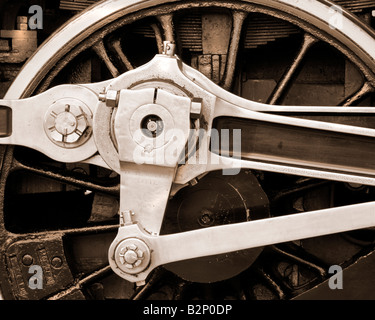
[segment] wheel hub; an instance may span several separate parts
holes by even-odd
[[[165,223],[162,228],[162,234],[175,233],[228,224],[260,219],[269,217],[269,205],[267,197],[253,174],[247,170],[235,176],[222,176],[220,172],[208,173],[197,185],[181,190],[169,204],[166,214]],[[256,260],[263,248],[258,248],[240,251],[172,263],[164,267],[186,280],[195,282],[208,283],[220,281],[233,277],[245,270]]]
[[[119,243],[114,254],[115,258],[116,266],[122,271],[127,273],[134,274],[138,273],[144,270],[148,265],[150,261],[150,251],[146,243],[139,239],[133,238],[128,238]]]

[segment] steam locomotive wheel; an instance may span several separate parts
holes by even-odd
[[[109,79],[144,64],[161,51],[162,40],[175,41],[181,58],[225,89],[246,98],[271,104],[300,105],[322,105],[371,105],[375,83],[374,34],[364,24],[344,11],[342,15],[342,25],[332,25],[332,4],[324,1],[166,1],[138,1],[122,2],[109,0],[101,2],[72,20],[45,43],[25,66],[4,98],[15,99],[33,96],[61,83],[92,83]],[[0,149],[1,159],[0,202],[1,216],[0,244],[2,253],[0,262],[1,292],[4,299],[211,299],[291,299],[327,279],[327,269],[331,264],[349,265],[360,256],[372,251],[375,237],[371,230],[304,240],[249,251],[246,259],[238,253],[228,255],[226,260],[233,268],[215,262],[223,260],[215,257],[193,262],[194,271],[187,274],[191,262],[183,262],[156,269],[143,287],[137,287],[114,274],[108,264],[107,252],[118,228],[119,177],[109,169],[84,163],[71,164],[59,163],[26,148],[5,146]],[[372,200],[375,192],[371,187],[271,173],[246,171],[233,178],[231,191],[237,190],[236,198],[222,197],[230,182],[224,181],[216,186],[210,182],[211,174],[201,178],[197,185],[177,191],[170,203],[163,226],[165,233],[188,230],[218,223],[218,217],[226,217],[220,223],[231,223],[251,219],[256,210],[261,218]],[[41,265],[44,277],[43,290],[32,290],[29,285],[29,267],[35,264]],[[242,179],[245,174],[254,187],[235,188],[236,184],[246,185]],[[222,198],[221,212],[210,197]],[[207,203],[195,204],[202,196]]]

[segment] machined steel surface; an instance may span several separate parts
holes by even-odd
[[[233,6],[234,21],[228,54],[227,67],[221,82],[215,77],[217,85],[174,55],[176,39],[173,28],[173,15],[162,8],[157,18],[165,35],[153,24],[159,52],[149,63],[135,69],[121,49],[120,42],[112,41],[113,47],[129,72],[121,74],[109,57],[104,42],[93,36],[90,44],[115,79],[84,85],[58,86],[32,98],[16,100],[31,93],[41,83],[41,90],[50,84],[48,77],[44,83],[33,75],[38,73],[43,77],[54,63],[65,54],[68,62],[74,54],[67,53],[62,45],[68,43],[72,48],[92,32],[126,14],[135,14],[152,6],[176,4],[176,10],[190,7],[210,6],[210,1],[190,4],[177,1],[110,1],[102,2],[82,14],[45,43],[25,67],[0,105],[8,118],[8,122],[0,124],[0,144],[25,146],[36,150],[59,162],[70,163],[78,162],[103,167],[120,174],[120,217],[126,221],[120,224],[117,236],[110,247],[108,257],[112,269],[124,279],[142,285],[155,267],[171,262],[313,237],[374,226],[373,202],[309,212],[167,235],[159,234],[169,197],[182,187],[194,184],[209,171],[247,169],[337,181],[374,187],[375,181],[372,147],[375,132],[370,120],[359,126],[354,118],[369,119],[375,114],[373,107],[351,107],[362,95],[374,91],[374,37],[371,31],[344,11],[341,30],[332,29],[328,22],[330,2],[280,0],[267,2],[267,10],[260,9],[265,1],[242,1],[239,7]],[[269,104],[253,102],[227,92],[233,85],[242,24],[246,18],[249,7],[295,23],[300,15],[307,24],[297,23],[305,32],[302,44],[292,63],[270,96]],[[308,112],[320,120],[303,119],[307,107],[277,105],[308,50],[317,42],[322,40],[327,41],[355,62],[366,78],[363,87],[345,102],[346,107],[328,106],[308,106]],[[239,150],[221,150],[210,143],[216,137],[214,123],[224,130],[236,130],[235,123],[251,129],[242,131],[238,141],[244,147]],[[328,117],[347,118],[343,123],[324,121]],[[299,144],[298,152],[289,147],[294,143]],[[163,55],[161,42],[163,35],[166,41]],[[74,112],[79,104],[84,116]],[[311,141],[318,141],[319,149],[311,145]],[[63,110],[53,104],[62,101]],[[119,190],[109,187],[114,194]],[[232,8],[228,3],[222,7]],[[109,271],[105,268],[97,273]],[[278,139],[286,144],[278,144]],[[58,72],[59,66],[52,72]]]
[[[3,101],[2,105],[10,109],[11,117],[9,121],[12,132],[6,137],[1,138],[3,144],[22,145],[43,152],[51,158],[59,161],[70,162],[81,161],[94,155],[97,149],[92,136],[92,125],[87,128],[88,124],[92,122],[92,115],[95,111],[97,100],[97,95],[90,90],[81,86],[63,86],[57,89],[52,89],[39,96],[17,101],[13,100]],[[83,112],[80,106],[88,113],[85,117],[86,118],[79,129],[81,129],[80,135],[83,135],[84,145],[79,149],[75,147],[80,145],[78,139],[69,143],[63,139],[63,135],[56,130],[54,120],[60,112],[64,112],[67,104],[76,105],[78,117]],[[78,123],[74,123],[72,133],[77,129]]]
[[[120,212],[132,210],[140,227],[135,233],[133,224],[122,226],[110,249],[109,260],[118,262],[112,267],[116,273],[129,280],[139,282],[145,280],[150,271],[160,264],[213,254],[217,254],[276,243],[283,242],[366,227],[374,226],[373,203],[332,209],[258,221],[219,227],[167,236],[158,236],[171,185],[180,182],[175,177],[180,155],[188,141],[191,104],[192,100],[158,89],[152,88],[133,90],[120,90],[114,127],[114,133],[117,143],[119,167],[121,175]],[[231,98],[230,94],[217,87],[212,90],[218,92],[218,96],[198,86],[181,72],[179,59],[166,55],[161,55],[142,68],[126,73],[108,86],[113,93],[115,88],[132,87],[123,83],[138,83],[140,78],[167,80],[187,90],[187,94],[202,99],[202,116],[207,124],[211,124],[216,117],[227,116],[250,119],[267,123],[275,123],[293,127],[297,132],[306,128],[321,131],[327,137],[333,133],[345,134],[346,141],[351,137],[371,139],[375,136],[373,129],[294,118],[253,111],[257,104],[243,99]],[[122,252],[117,245],[129,237],[134,237],[151,243],[150,265],[145,272],[146,265],[134,276],[134,269],[127,273],[124,268],[119,268],[118,255]],[[161,136],[141,136],[142,121],[150,115],[158,116],[163,122],[166,133]],[[353,169],[348,167],[339,169],[351,172],[353,181],[338,173],[333,173],[334,179],[365,184],[374,184],[371,171],[364,168]],[[211,168],[208,162],[204,163],[199,158],[197,171],[194,164],[189,163],[181,167],[187,171],[186,183]],[[225,166],[219,163],[225,163],[228,157],[216,156],[219,164],[214,168],[249,168],[254,169],[253,162],[236,159]],[[308,169],[298,169],[298,158],[296,168],[289,162],[290,172],[308,176],[319,177],[319,172]],[[209,125],[204,132],[204,142],[189,160],[208,151]],[[194,247],[182,251],[181,257],[171,249],[171,243],[187,243]],[[279,167],[262,163],[263,158],[260,154],[258,159],[264,170],[277,171]],[[302,161],[303,167],[312,166],[327,170],[327,163],[310,164]],[[104,104],[107,100],[102,100],[93,110],[112,107]],[[13,126],[13,132],[22,132],[24,125]],[[333,109],[338,113],[353,109],[349,107],[344,109]],[[373,113],[371,108],[363,108],[362,113]],[[17,110],[17,102],[12,102],[12,110]],[[9,143],[14,133],[2,143]],[[356,171],[366,175],[355,177]],[[146,203],[140,194],[147,194]],[[48,107],[48,102],[42,101],[39,105],[47,104],[44,108]],[[83,153],[80,160],[84,160],[88,157]],[[142,230],[152,233],[149,238]],[[90,105],[90,93],[87,100],[82,99]],[[48,154],[49,148],[39,150]],[[236,100],[237,105],[226,101]],[[315,225],[310,230],[306,225]],[[315,107],[315,112],[319,112],[319,107]],[[259,236],[255,230],[261,230]],[[173,141],[174,148],[169,147]],[[251,235],[249,240],[245,234]],[[230,234],[237,235],[234,239]],[[171,80],[168,75],[174,75]],[[176,132],[182,131],[182,136]],[[197,73],[195,79],[200,78]],[[60,161],[67,160],[62,157]],[[237,238],[240,233],[244,235]],[[236,239],[241,239],[240,244]]]
[[[373,227],[375,223],[374,203],[360,204],[292,215],[265,219],[249,222],[209,228],[162,236],[151,236],[143,232],[141,227],[136,224],[120,227],[118,235],[110,249],[109,254],[110,262],[116,273],[116,269],[112,261],[116,259],[114,251],[118,246],[120,239],[142,238],[153,252],[149,268],[136,276],[120,273],[123,277],[130,281],[139,282],[145,281],[148,275],[153,269],[160,265],[176,261],[217,254],[295,240],[369,227]]]

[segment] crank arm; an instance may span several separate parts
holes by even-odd
[[[375,185],[375,107],[331,107],[275,106],[253,102],[228,93],[188,66],[183,65],[183,72],[192,80],[214,95],[216,99],[209,122],[211,126],[207,134],[203,133],[200,146],[195,155],[179,167],[175,182],[183,184],[208,171],[224,169],[227,174],[237,174],[241,168],[268,171],[370,185]],[[319,118],[327,120],[323,121],[314,120]]]
[[[290,174],[339,181],[369,185],[375,185],[375,151],[374,129],[349,125],[283,116],[249,110],[245,107],[237,106],[218,98],[215,105],[215,112],[213,118],[213,126],[206,138],[209,142],[202,139],[201,147],[196,154],[180,167],[175,182],[183,184],[208,171],[225,170],[224,174],[237,174],[241,168]],[[370,117],[374,110],[365,114]]]
[[[83,86],[75,85],[61,85],[53,88],[39,95],[21,100],[0,100],[0,144],[22,145],[43,153],[53,159],[62,162],[80,162],[90,157],[96,153],[97,149],[92,134],[92,120],[98,100],[97,94]]]
[[[172,262],[225,253],[246,249],[325,235],[329,234],[375,226],[375,202],[366,203],[301,213],[253,221],[201,229],[168,235],[158,236],[147,235],[138,224],[130,224],[120,227],[119,232],[109,251],[109,260],[113,269],[127,280],[141,284],[145,281],[150,272],[158,266]],[[123,255],[130,254],[134,251],[137,255],[139,263],[135,269],[124,263]]]

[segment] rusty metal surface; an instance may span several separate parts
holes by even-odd
[[[251,49],[256,48],[261,45],[265,45],[271,41],[286,37],[300,32],[294,25],[278,20],[270,18],[272,17],[266,16],[260,15],[260,16],[252,18],[247,25],[246,34],[244,41],[244,47],[247,49]]]
[[[58,237],[51,237],[49,238],[41,238],[37,241],[31,240],[18,241],[9,246],[6,253],[7,263],[10,266],[9,271],[12,284],[12,290],[18,299],[39,299],[54,292],[57,288],[68,285],[73,279],[66,261],[63,246],[62,239]],[[43,269],[45,278],[43,290],[33,290],[24,280],[27,276],[30,266],[35,264],[40,265]]]
[[[294,298],[294,300],[375,300],[375,293],[374,289],[375,285],[375,276],[373,270],[375,263],[375,252],[371,252],[371,253],[362,257],[348,267],[344,268],[340,276],[343,285],[342,289],[331,289],[329,285],[329,278],[320,284]]]

